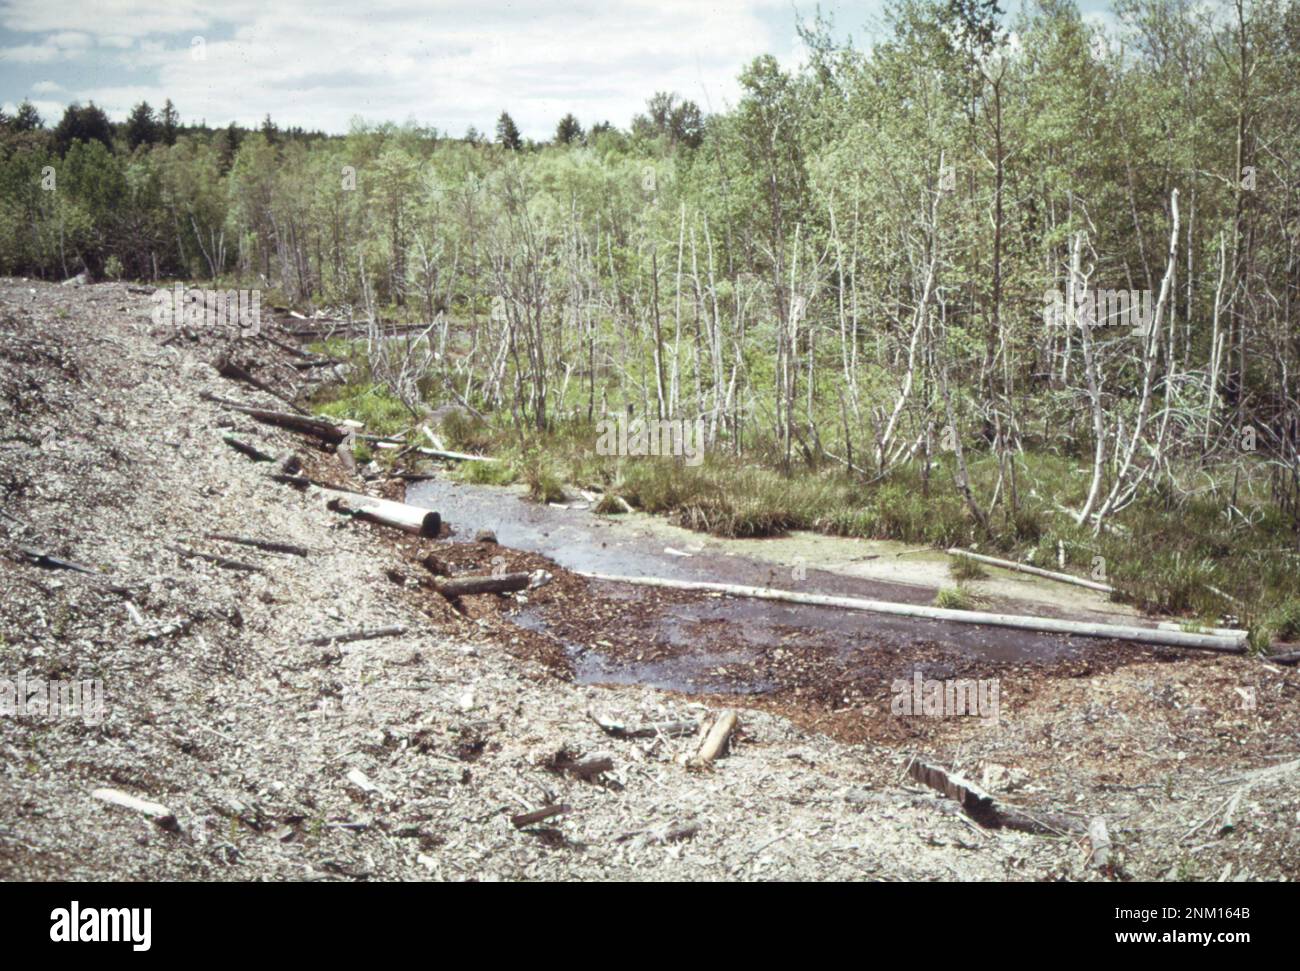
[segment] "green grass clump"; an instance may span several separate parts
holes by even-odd
[[[496,442],[490,425],[481,418],[470,413],[456,410],[448,413],[442,420],[439,430],[443,440],[451,450],[480,454],[493,455]]]
[[[946,609],[957,610],[976,610],[980,604],[980,600],[968,589],[960,584],[956,586],[941,588],[936,595],[933,602],[934,606]]]
[[[520,469],[521,477],[527,486],[529,498],[537,502],[563,502],[567,497],[564,490],[564,482],[557,466],[555,457],[548,452],[541,449],[530,449],[520,458]]]
[[[625,513],[626,511],[622,503],[618,501],[618,496],[612,492],[606,492],[597,503],[594,508],[595,513],[603,515],[617,515]]]
[[[1266,653],[1275,641],[1292,642],[1300,639],[1300,598],[1291,597],[1265,610],[1260,620],[1249,626],[1249,637],[1252,648],[1259,653]]]
[[[490,462],[469,461],[457,463],[454,468],[453,475],[458,481],[472,484],[505,486],[514,483],[518,478],[516,470],[510,462],[498,460]]]
[[[1292,598],[1270,611],[1267,617],[1267,623],[1274,633],[1276,639],[1287,641],[1294,641],[1300,639],[1300,598]]]
[[[956,580],[960,582],[981,579],[987,577],[987,572],[979,562],[967,556],[957,555],[951,558],[948,567],[949,574]]]
[[[398,434],[411,426],[415,418],[409,409],[381,385],[368,383],[345,385],[331,389],[326,396],[313,402],[314,407],[320,414],[334,418],[355,420],[363,423],[367,433],[382,436]]]

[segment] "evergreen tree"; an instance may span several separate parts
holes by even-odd
[[[55,140],[61,154],[65,154],[75,141],[99,141],[107,148],[112,149],[113,127],[104,111],[91,102],[84,107],[75,102],[67,108],[54,133]]]
[[[176,140],[179,127],[179,116],[172,101],[169,97],[165,102],[161,116],[161,140],[168,145],[174,145]]]
[[[507,112],[503,111],[498,120],[496,128],[497,141],[506,148],[512,151],[516,151],[522,148],[522,139],[519,131],[512,118]]]
[[[555,140],[558,144],[567,145],[583,140],[583,130],[581,125],[572,113],[568,113],[562,118],[557,127]]]
[[[17,132],[36,130],[44,127],[44,122],[39,113],[29,100],[24,100],[15,115],[10,121],[10,130]]]
[[[125,131],[128,147],[133,150],[143,144],[152,144],[159,140],[159,128],[152,108],[145,100],[136,105],[129,116],[125,126]]]
[[[242,139],[242,132],[233,120],[227,127],[218,131],[212,140],[217,152],[219,172],[223,175],[228,173],[232,165]]]

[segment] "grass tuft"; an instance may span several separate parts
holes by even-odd
[[[948,567],[949,574],[956,580],[960,582],[982,579],[987,577],[987,572],[979,562],[967,556],[961,555],[955,555],[950,560]]]
[[[934,598],[933,605],[940,608],[956,610],[976,610],[981,604],[981,600],[967,588],[959,584],[957,586],[941,588]]]

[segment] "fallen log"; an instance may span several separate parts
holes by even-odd
[[[503,593],[523,590],[529,587],[531,577],[529,573],[520,572],[500,575],[456,578],[435,581],[435,589],[446,598],[454,600],[462,596],[489,593]]]
[[[738,714],[733,710],[727,710],[722,712],[707,734],[697,754],[691,761],[691,765],[699,767],[709,764],[719,755],[727,743],[738,724]]]
[[[387,446],[400,447],[405,443],[402,440],[388,436],[380,436],[368,434],[357,433],[354,437],[369,444],[381,446]]]
[[[254,446],[243,441],[231,435],[224,435],[223,440],[226,444],[255,461],[264,462],[275,461],[275,457],[258,449]]]
[[[27,548],[20,548],[17,553],[30,564],[47,569],[67,570],[89,576],[100,588],[121,596],[129,597],[133,595],[130,588],[114,583],[107,577],[94,568],[78,563],[57,558],[38,550]]]
[[[32,565],[46,569],[66,569],[90,577],[90,581],[102,590],[106,590],[121,597],[131,597],[131,589],[114,582],[94,568],[81,563],[74,563],[70,560],[62,560],[45,552],[19,547],[18,555]],[[5,513],[9,520],[14,518]]]
[[[951,548],[946,551],[948,555],[965,557],[974,561],[1002,568],[1071,584],[1106,593],[1114,593],[1114,588],[1109,585],[1063,573],[1044,569],[1027,564],[979,554],[958,548]]]
[[[571,812],[571,807],[567,805],[552,805],[530,812],[511,816],[511,823],[517,828],[521,829],[533,824],[555,816]]]
[[[346,437],[346,430],[331,422],[309,416],[252,407],[205,391],[200,397],[249,416],[256,420],[313,436],[333,445],[339,445]]]
[[[1205,584],[1205,588],[1216,595],[1226,600],[1239,606],[1244,605],[1242,600],[1212,585]]]
[[[393,636],[400,636],[408,630],[402,626],[391,626],[381,628],[361,629],[316,637],[305,640],[304,644],[316,646],[328,646],[334,644]]]
[[[311,354],[295,346],[276,339],[264,333],[262,333],[263,339],[298,358],[297,361],[289,362],[292,367],[299,370],[306,370],[320,367],[343,366],[349,362],[327,355]]]
[[[434,450],[446,451],[445,443],[431,430],[427,424],[420,425],[420,430],[428,439]]]
[[[988,828],[1005,828],[1034,833],[1052,835],[1083,832],[1085,828],[1079,820],[1055,813],[1034,813],[1000,804],[989,794],[974,783],[957,774],[913,758],[906,767],[909,777],[957,802],[964,812],[977,823]]]
[[[676,589],[723,593],[728,595],[849,609],[959,623],[1014,628],[1037,632],[1102,638],[1229,653],[1246,653],[1246,636],[1232,637],[1148,628],[943,608],[739,585],[649,577],[634,577],[575,571],[589,579]]]
[[[403,503],[344,492],[330,487],[327,491],[338,493],[337,497],[329,501],[328,506],[331,510],[427,537],[437,537],[441,530],[441,517],[437,512]]]
[[[217,370],[219,374],[227,379],[239,381],[282,401],[300,415],[308,414],[305,410],[301,408],[290,398],[282,393],[277,391],[253,375],[247,370],[229,358],[224,358],[218,362]]]
[[[1269,662],[1286,665],[1291,665],[1300,662],[1300,651],[1294,651],[1275,655],[1266,655],[1263,659]]]
[[[310,555],[310,550],[304,547],[292,544],[226,534],[213,533],[215,534],[207,534],[206,539],[232,543],[261,549],[266,551],[298,556],[304,558]]]

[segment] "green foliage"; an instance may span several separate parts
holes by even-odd
[[[573,114],[569,113],[564,116],[557,125],[555,137],[555,142],[560,145],[571,145],[581,141],[583,137],[583,131],[581,125]]]
[[[951,558],[949,564],[949,574],[956,580],[961,582],[981,579],[987,577],[987,572],[979,562],[967,556],[957,555]]]
[[[327,390],[322,399],[315,402],[315,408],[320,414],[334,418],[344,418],[362,422],[368,434],[382,436],[393,435],[403,431],[412,425],[414,418],[404,404],[390,393],[384,386],[371,383],[335,387]]]
[[[92,102],[84,106],[74,102],[65,109],[65,113],[54,131],[55,141],[61,154],[65,154],[77,142],[87,143],[96,142],[106,148],[111,150],[113,143],[113,127],[104,111]]]
[[[454,475],[460,481],[475,484],[505,486],[518,481],[518,473],[513,463],[506,461],[480,462],[460,462],[455,466]]]
[[[7,126],[10,131],[19,133],[37,130],[43,128],[44,122],[34,105],[28,100],[24,100],[12,118],[8,119]]]
[[[128,146],[133,150],[142,145],[148,145],[157,141],[159,137],[159,127],[152,108],[147,102],[143,101],[135,106],[128,118],[125,127],[125,133]]]
[[[1250,639],[1252,647],[1258,652],[1266,653],[1278,642],[1293,643],[1300,640],[1300,597],[1292,595],[1264,611],[1261,619],[1250,627]]]
[[[503,147],[511,151],[516,151],[522,148],[522,139],[516,124],[508,113],[503,111],[498,119],[496,129],[497,142]]]
[[[934,606],[946,609],[957,610],[976,610],[979,606],[979,599],[970,591],[960,584],[954,587],[941,588],[937,593],[934,599]]]

